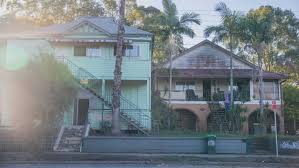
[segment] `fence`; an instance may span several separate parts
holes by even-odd
[[[206,138],[192,137],[87,137],[83,139],[82,150],[83,152],[92,153],[159,153],[188,153],[193,154],[208,153],[208,142]],[[246,141],[240,138],[217,138],[215,145],[216,147],[216,153],[245,154],[246,152]]]
[[[53,150],[53,148],[56,138],[55,136],[46,136],[42,137],[37,139],[39,140],[35,141],[30,141],[30,142],[24,138],[18,137],[1,137],[0,140],[0,153],[5,152],[29,152],[33,151],[42,152],[52,152]]]

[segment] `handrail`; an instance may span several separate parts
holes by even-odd
[[[88,137],[90,130],[90,124],[87,124],[85,130],[84,137]]]
[[[135,104],[126,98],[121,95],[120,97],[121,101],[121,112],[131,117],[131,119],[133,119],[141,124],[139,125],[142,126],[140,121],[141,117],[144,119],[151,119],[150,116],[145,113]],[[98,78],[83,68],[77,65],[67,58],[63,56],[62,56],[55,57],[59,60],[62,60],[64,64],[66,64],[75,78],[76,79],[78,80],[82,79],[82,74],[85,78],[86,76],[88,81],[90,79],[97,80],[98,80]],[[103,95],[97,92],[98,91],[93,91],[96,95],[102,98],[108,102],[111,107],[109,108],[112,108],[112,96],[110,95]],[[139,112],[133,114],[138,116],[137,117],[139,120],[132,118],[133,117],[129,115],[132,113],[125,112],[128,110],[136,110]],[[79,84],[92,90],[93,88],[87,84],[87,85],[82,84],[79,80]]]
[[[92,77],[92,79],[98,79],[98,78],[88,71],[86,70],[81,67],[80,67],[67,58],[63,56],[60,57],[65,60],[69,63],[76,67],[85,73]],[[138,107],[138,106],[126,98],[121,95],[120,98],[130,104],[136,107],[137,109]]]

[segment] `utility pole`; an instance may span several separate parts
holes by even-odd
[[[170,130],[170,125],[171,125],[170,121],[171,109],[171,101],[172,97],[171,92],[172,88],[171,90],[172,86],[172,46],[170,46],[170,58],[169,73],[169,94],[168,107],[169,105],[168,111],[169,109],[168,114],[169,112],[168,117],[168,127]]]
[[[230,110],[232,113],[232,109],[234,104],[234,100],[233,87],[233,57],[232,59],[233,55],[232,42],[232,38],[230,35],[230,43],[229,41],[230,45],[229,43],[230,47]]]
[[[278,135],[277,130],[277,121],[276,112],[273,112],[274,114],[275,130],[275,143],[276,153],[276,157],[278,157],[278,137],[277,133]]]

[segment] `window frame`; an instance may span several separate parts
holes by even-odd
[[[89,57],[96,57],[94,58],[102,57],[102,47],[96,46],[94,47],[86,47],[86,56]],[[98,51],[99,55],[90,55],[88,54],[88,50],[100,50]]]
[[[137,58],[141,56],[140,51],[140,46],[137,44],[125,44],[124,46],[123,53],[123,57],[132,58]],[[137,49],[137,55],[135,56],[132,55],[132,51],[130,50],[134,50],[134,45]],[[116,56],[117,45],[114,45],[114,56]],[[128,46],[132,46],[132,48],[128,49]]]
[[[77,57],[94,57],[96,58],[104,56],[102,54],[102,47],[98,46],[94,46],[82,45],[77,45],[79,46],[74,46],[73,53],[74,51],[74,56]],[[99,49],[99,53],[101,54],[98,55],[89,55],[88,50],[92,50],[93,49]],[[84,51],[79,51],[81,49]],[[84,53],[86,54],[81,54]]]
[[[87,47],[85,46],[74,46],[74,56],[77,57],[86,57],[87,55]],[[83,52],[78,50],[80,49],[84,49],[85,54],[83,55],[82,56],[81,52],[83,53]]]
[[[279,82],[275,80],[265,80],[263,81],[264,83],[264,100],[278,100],[282,99],[280,97],[280,89]],[[254,98],[255,100],[259,100],[259,92],[258,88],[259,86],[258,81],[255,81],[253,85],[253,90]],[[270,94],[269,93],[271,94],[271,98],[266,98],[266,94]],[[265,91],[268,90],[266,89],[271,90],[271,92]],[[269,85],[267,86],[266,87],[266,82]],[[270,86],[272,87],[269,87]]]
[[[191,89],[195,91],[196,87],[196,82],[194,81],[176,81],[175,84],[175,91],[187,91],[185,90]],[[180,86],[183,86],[182,89],[177,89],[177,86],[179,86],[178,83],[181,83]],[[192,87],[190,88],[190,86],[194,86]]]

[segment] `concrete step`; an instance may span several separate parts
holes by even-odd
[[[79,152],[80,150],[82,138],[84,136],[85,126],[63,126],[59,134],[54,147],[54,151],[67,152]]]

